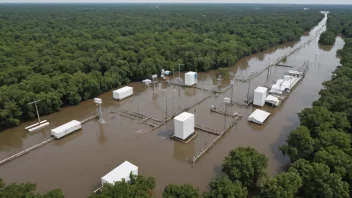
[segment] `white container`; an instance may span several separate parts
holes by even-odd
[[[178,138],[183,140],[187,139],[190,135],[194,133],[194,115],[185,111],[174,118],[174,136]]]
[[[280,100],[276,97],[271,95],[267,95],[269,96],[266,98],[266,102],[275,106],[278,106],[280,102]]]
[[[147,85],[148,85],[153,82],[149,79],[146,79],[141,82]]]
[[[257,109],[248,117],[248,121],[249,121],[259,124],[263,124],[270,114],[269,112],[263,111],[259,109]]]
[[[106,184],[104,183],[114,184],[115,182],[122,181],[122,179],[125,179],[126,182],[130,181],[130,173],[132,172],[133,175],[138,175],[138,167],[127,161],[126,161],[111,171],[101,178],[102,185]]]
[[[259,86],[254,90],[254,98],[253,105],[259,106],[262,107],[264,106],[267,95],[267,90],[268,92],[267,88]]]
[[[225,104],[230,104],[231,103],[231,99],[230,98],[226,98],[225,96],[224,101]]]
[[[133,95],[133,87],[126,86],[117,90],[113,91],[113,98],[116,100],[122,100],[132,95]]]
[[[98,98],[94,98],[94,103],[98,104],[102,104],[102,99]]]
[[[190,71],[190,72],[185,73],[185,85],[188,86],[192,86],[196,84],[197,84],[197,73],[195,72]]]
[[[69,122],[51,130],[51,135],[58,139],[77,130],[81,129],[81,122],[80,122],[76,120],[73,120]]]

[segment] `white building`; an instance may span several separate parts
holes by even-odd
[[[190,72],[185,73],[185,85],[188,86],[192,86],[196,84],[197,84],[197,73],[195,72],[190,71]]]
[[[113,98],[116,100],[122,100],[128,97],[133,95],[133,87],[126,86],[124,87],[113,91]]]
[[[258,86],[254,91],[254,96],[253,105],[259,106],[262,107],[264,106],[266,98],[267,98],[267,95],[268,89],[265,87]]]
[[[69,122],[51,130],[51,135],[58,139],[77,130],[81,129],[81,122],[80,122],[76,120],[73,120]]]
[[[194,118],[194,114],[189,113],[187,112],[183,112],[174,118],[174,136],[177,138],[184,140],[194,133],[194,124],[195,120]]]
[[[280,94],[280,95],[286,92],[286,93],[290,92],[293,87],[297,84],[302,77],[303,76],[297,76],[298,74],[296,75],[286,75],[282,78],[284,79],[278,79],[275,84],[274,83],[269,91],[269,93]],[[292,70],[291,73],[293,72]]]
[[[138,167],[131,163],[127,161],[126,161],[111,171],[101,178],[102,185],[106,184],[104,183],[114,184],[115,182],[122,181],[122,179],[125,179],[126,182],[130,181],[130,176],[131,172],[133,175],[138,175]]]
[[[263,124],[267,118],[268,118],[271,113],[265,111],[259,110],[261,109],[257,109],[248,117],[248,121],[249,121],[259,124]]]

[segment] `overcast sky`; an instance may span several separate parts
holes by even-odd
[[[352,4],[352,0],[246,0],[191,0],[0,0],[0,3],[282,3],[305,4]]]

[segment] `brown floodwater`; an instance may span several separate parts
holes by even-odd
[[[280,107],[275,108],[267,106],[261,108],[272,113],[264,125],[258,125],[247,122],[247,118],[255,108],[243,108],[236,106],[231,107],[233,111],[241,113],[243,117],[234,128],[224,135],[210,151],[204,155],[194,167],[186,160],[202,150],[215,136],[201,132],[187,145],[168,138],[173,132],[173,121],[168,122],[158,129],[147,133],[140,134],[136,132],[148,127],[109,111],[131,110],[160,119],[164,119],[167,105],[167,115],[180,112],[180,106],[186,106],[194,103],[209,94],[199,89],[178,87],[164,84],[157,84],[155,89],[136,82],[129,85],[134,87],[135,95],[120,102],[112,100],[112,92],[102,93],[104,118],[108,122],[103,125],[94,120],[85,123],[80,131],[58,140],[54,141],[19,158],[0,166],[0,178],[4,179],[6,183],[32,182],[37,184],[37,192],[42,193],[55,188],[62,188],[67,198],[81,198],[86,197],[94,190],[99,187],[101,177],[126,160],[138,166],[140,175],[156,177],[156,188],[154,192],[154,197],[160,197],[165,186],[171,183],[177,184],[190,183],[205,192],[208,188],[208,181],[221,171],[221,163],[230,150],[240,146],[250,146],[265,154],[269,160],[267,171],[270,176],[274,176],[285,168],[289,162],[289,158],[282,155],[278,147],[284,144],[288,134],[299,125],[298,113],[304,108],[310,107],[313,101],[319,97],[318,93],[322,86],[322,82],[329,80],[340,60],[336,55],[337,50],[343,48],[344,42],[341,37],[336,37],[336,43],[332,46],[324,46],[318,45],[319,36],[303,48],[299,50],[285,60],[285,64],[298,67],[306,61],[310,61],[310,68],[302,82],[293,91]],[[44,129],[29,134],[24,128],[36,121],[24,123],[17,127],[0,132],[0,160],[5,158],[49,138],[51,129],[71,120],[82,120],[95,113],[95,105],[91,99],[76,106],[62,108],[59,112],[41,118],[50,121],[50,126]],[[234,67],[230,68],[231,76],[242,78],[265,67],[269,63],[303,43],[325,24],[326,18],[319,25],[303,36],[299,42],[284,44],[239,60]],[[218,96],[214,96],[189,111],[195,113],[196,123],[206,125],[220,130],[230,124],[230,119],[218,114],[209,112],[211,105],[223,106],[223,97],[230,97],[231,89]],[[253,90],[260,85],[269,85],[282,76],[289,68],[276,66],[261,74],[251,81],[249,97],[253,97]],[[199,73],[198,85],[211,89],[217,84],[216,71]],[[241,101],[247,96],[248,83],[237,83],[234,87],[233,99]],[[223,78],[222,86],[229,85],[229,79]]]

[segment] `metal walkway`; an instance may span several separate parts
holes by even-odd
[[[219,134],[217,130],[217,129],[212,128],[204,125],[199,124],[195,124],[195,128],[208,133],[218,136]]]
[[[54,138],[50,138],[50,139],[44,141],[38,144],[27,149],[20,152],[5,159],[1,161],[0,160],[0,165],[2,165],[6,163],[23,155],[30,152],[31,151],[40,147],[49,143],[54,140]]]

